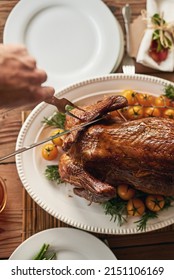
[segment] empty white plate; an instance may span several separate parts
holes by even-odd
[[[122,31],[118,22],[107,6],[100,0],[44,0],[40,1],[30,0],[21,0],[14,8],[7,19],[4,31],[4,43],[21,43],[26,45],[29,51],[37,60],[39,67],[45,69],[48,75],[48,79],[46,83],[52,86],[57,90],[65,86],[93,76],[107,74],[113,71],[117,68],[122,57],[123,49],[124,49]]]

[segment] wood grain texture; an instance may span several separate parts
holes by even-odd
[[[36,103],[32,103],[30,104],[26,104],[17,108],[12,109],[12,110],[8,108],[0,109],[0,148],[1,146],[0,153],[0,157],[2,157],[6,155],[15,151],[16,142],[22,123],[21,112],[24,111],[30,111],[38,104]],[[15,159],[16,158],[12,157],[3,162],[4,163],[8,163],[15,162]],[[10,105],[10,100],[9,103]]]
[[[8,0],[10,1],[0,1],[0,43],[4,42],[3,41],[3,32],[6,21],[9,14],[13,8],[19,1],[15,0],[17,1]]]
[[[138,246],[134,246],[118,248],[112,248],[113,253],[116,255],[118,260],[163,260],[173,260],[174,256],[173,257],[173,253],[169,253],[173,250],[174,250],[174,243],[170,244],[159,244],[155,246],[154,245]]]
[[[15,158],[13,157],[2,163],[0,163],[0,174],[6,181],[8,192],[8,200],[6,208],[0,215],[0,259],[8,258],[11,254],[21,242],[35,233],[51,227],[57,227],[68,226],[47,213],[34,202],[24,189],[17,173],[15,162]],[[109,235],[93,234],[102,240],[107,239],[110,247],[118,259],[174,259],[174,225],[153,232],[133,235]],[[35,104],[27,104],[7,112],[7,108],[0,108],[0,157],[10,152],[14,151],[18,134],[22,124],[21,116],[21,112],[34,108]],[[125,33],[122,15],[121,11],[123,6],[127,3],[131,4],[132,12],[132,19],[135,19],[145,7],[146,0],[132,0],[128,1],[114,0],[111,1],[103,0],[108,6],[111,11],[117,18],[124,33]],[[12,9],[19,1],[13,1],[0,1],[0,44],[3,39],[3,31],[7,17]],[[136,63],[136,72],[160,77],[174,82],[174,77],[173,73],[167,73],[159,72]],[[120,63],[120,67],[117,69],[117,73],[122,72]]]

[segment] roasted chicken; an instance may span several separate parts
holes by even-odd
[[[127,100],[121,96],[110,96],[104,98],[99,102],[90,106],[84,107],[85,112],[74,109],[73,113],[78,115],[82,119],[82,123],[86,122],[104,115],[103,120],[80,131],[75,131],[67,136],[64,141],[63,148],[65,152],[61,157],[59,164],[59,172],[62,180],[74,185],[74,192],[78,195],[94,202],[104,202],[116,196],[116,186],[121,183],[125,183],[134,186],[134,188],[150,194],[159,194],[169,196],[174,194],[174,120],[168,119],[151,117],[129,121],[125,121],[122,118],[113,116],[108,112],[127,106]],[[75,119],[67,118],[66,128],[73,127],[81,122]]]

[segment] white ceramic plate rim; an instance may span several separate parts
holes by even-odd
[[[21,260],[29,260],[33,258],[37,254],[41,247],[45,243],[50,245],[50,250],[54,251],[57,255],[57,260],[63,260],[62,256],[61,251],[66,251],[66,259],[73,260],[71,259],[76,259],[77,256],[81,256],[77,259],[100,260],[116,260],[115,256],[109,248],[99,239],[91,234],[88,233],[81,230],[68,228],[51,228],[53,229],[48,229],[35,234],[30,237],[17,247],[15,251],[12,254],[9,259],[14,260],[20,259]]]
[[[26,44],[24,37],[30,32],[26,31],[32,22],[38,27],[37,16],[39,16],[41,11],[45,11],[54,6],[58,9],[63,8],[65,11],[65,17],[67,16],[66,11],[72,10],[80,14],[82,18],[84,15],[84,21],[80,20],[82,29],[86,17],[91,29],[95,34],[95,40],[93,40],[88,36],[86,45],[92,45],[96,40],[96,49],[95,54],[91,55],[89,61],[87,57],[88,48],[84,47],[82,52],[78,51],[79,60],[83,61],[83,67],[80,67],[76,70],[77,59],[74,60],[74,69],[73,66],[73,58],[68,62],[71,69],[70,71],[67,66],[67,71],[63,70],[64,65],[62,60],[56,63],[56,54],[54,50],[50,52],[52,57],[53,52],[55,58],[52,63],[51,69],[47,66],[53,59],[46,59],[44,48],[44,43],[41,52],[35,49],[33,42],[40,38],[46,36],[40,32],[32,42],[33,43],[27,41],[29,52],[31,47],[31,52],[38,61],[41,62],[38,66],[45,69],[48,75],[48,79],[46,83],[52,86],[57,90],[71,84],[91,77],[95,75],[104,75],[110,73],[118,67],[124,48],[122,41],[122,35],[120,31],[120,26],[117,20],[107,6],[101,0],[72,0],[44,0],[40,1],[30,0],[22,0],[14,7],[7,20],[5,26],[3,39],[4,43],[22,43]],[[84,41],[75,37],[78,36],[74,30],[68,35],[70,35],[78,41]],[[60,49],[64,52],[69,52],[65,46]],[[49,33],[56,32],[56,29],[52,28]],[[64,57],[64,53],[61,53],[60,57]],[[49,46],[46,50],[46,53],[49,52]],[[60,32],[64,33],[63,30],[64,26]],[[50,48],[52,45],[50,42],[49,44]],[[32,27],[32,30],[37,29]],[[71,43],[70,49],[73,45]],[[56,33],[55,34],[54,38],[56,37]]]
[[[48,187],[49,191],[45,194],[42,190],[43,186],[48,183],[44,177],[44,175],[38,174],[34,166],[35,164],[34,151],[33,153],[27,152],[16,156],[16,161],[18,173],[25,188],[32,198],[45,210],[49,213],[62,221],[75,227],[94,232],[109,234],[130,234],[141,233],[138,232],[133,218],[128,220],[128,222],[121,227],[112,221],[110,221],[110,217],[105,215],[100,205],[94,203],[90,206],[88,206],[87,202],[81,198],[77,198],[76,196],[71,200],[66,192],[66,188],[61,189],[61,184],[56,192],[51,183]],[[158,95],[163,91],[165,85],[171,84],[171,82],[155,77],[144,75],[139,75],[127,76],[123,74],[115,74],[94,78],[68,87],[59,93],[60,96],[68,97],[71,93],[71,99],[73,102],[77,100],[77,95],[81,100],[81,102],[94,98],[98,99],[101,94],[110,93],[110,89],[117,87],[118,92],[126,88],[133,88],[138,91],[140,89],[140,85],[144,88],[144,92],[149,92]],[[17,149],[29,144],[36,139],[36,134],[34,139],[30,139],[31,135],[30,133],[34,123],[38,123],[38,118],[42,119],[46,111],[51,109],[45,103],[41,103],[35,108],[27,119],[20,132],[17,142]],[[155,219],[148,223],[146,230],[146,232],[158,229],[174,223],[174,214],[171,207],[171,209],[167,211],[162,211],[158,219]],[[86,91],[90,93],[83,96],[80,95]],[[52,194],[54,198],[51,200],[48,196]],[[31,174],[35,174],[35,178],[31,179]],[[57,196],[56,201],[52,202]],[[76,95],[73,100],[73,94]],[[64,195],[66,196],[65,201],[64,200]],[[62,195],[60,193],[65,191]]]

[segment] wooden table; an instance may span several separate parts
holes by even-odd
[[[28,200],[28,209],[24,209],[24,203],[27,203],[27,199],[18,175],[14,158],[10,158],[10,159],[0,164],[0,173],[3,178],[5,178],[8,190],[8,200],[6,208],[0,215],[0,259],[6,259],[23,240],[35,232],[53,226],[68,226],[52,217],[49,217],[49,223],[45,224],[43,222],[39,229],[39,227],[36,228],[36,221],[37,217],[35,217],[35,229],[33,224],[26,214],[26,211],[32,211],[32,207],[38,208],[32,203],[35,203]],[[107,237],[110,247],[116,255],[118,259],[174,259],[174,226],[170,226],[160,230],[136,235],[128,235],[103,236]],[[1,109],[0,122],[0,156],[13,151],[14,150],[17,137],[22,124],[21,119],[21,111],[31,110],[35,104],[28,104],[15,109],[3,115]],[[110,1],[104,0],[119,21],[124,32],[124,26],[121,11],[122,6],[128,2],[131,4],[133,19],[137,17],[142,9],[145,8],[145,0],[136,0],[126,1],[116,0]],[[11,1],[0,1],[0,42],[2,42],[3,30],[8,15],[17,2],[17,0]],[[136,72],[160,77],[174,82],[174,77],[173,73],[165,73],[156,71],[136,63]],[[37,208],[37,215],[41,215],[42,209]],[[116,72],[122,72],[120,67]],[[43,219],[43,213],[39,220]],[[103,238],[100,234],[99,238]]]

